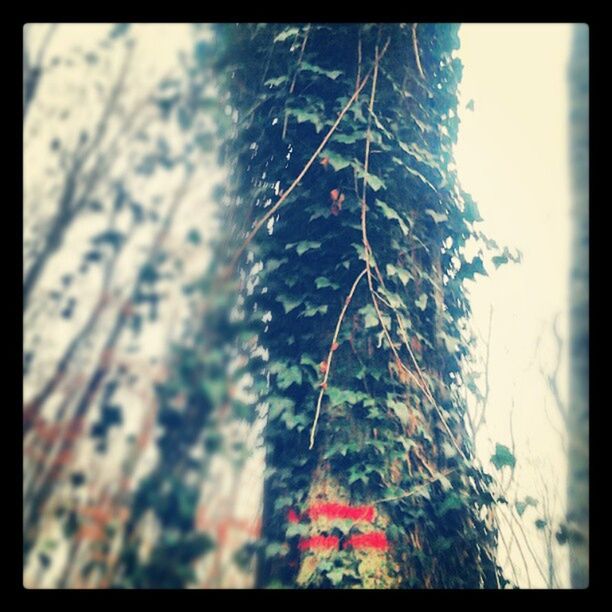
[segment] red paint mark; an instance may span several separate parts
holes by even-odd
[[[292,523],[298,523],[299,521],[299,517],[295,512],[293,509],[290,509],[288,513],[288,521]]]
[[[352,506],[336,503],[325,503],[311,506],[308,510],[308,514],[313,521],[320,517],[325,517],[331,519],[347,519],[355,521],[363,520],[370,522],[374,519],[374,507],[370,506]]]
[[[319,548],[326,549],[337,549],[339,545],[339,538],[336,536],[323,536],[319,535],[304,539],[299,542],[299,549],[303,550]]]
[[[388,550],[389,544],[384,532],[373,532],[371,533],[354,535],[350,537],[345,546],[345,548],[350,547],[357,549],[362,549],[366,548],[380,550]]]

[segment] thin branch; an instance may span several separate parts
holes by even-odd
[[[346,299],[337,322],[335,330],[327,359],[325,363],[325,367],[324,378],[320,386],[321,388],[317,402],[315,416],[310,435],[309,450],[313,448],[316,429],[320,414],[322,400],[325,393],[330,372],[331,364],[342,322],[350,304],[355,291],[361,279],[367,273],[365,268],[356,278]]]
[[[417,67],[420,75],[422,79],[426,78],[421,64],[418,44],[416,28],[417,28],[417,23],[412,23],[412,31],[413,49],[415,57]]]

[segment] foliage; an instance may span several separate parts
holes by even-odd
[[[468,350],[461,338],[469,311],[464,282],[484,273],[486,256],[496,256],[495,266],[506,256],[474,227],[480,217],[475,203],[459,188],[451,153],[458,129],[456,86],[461,77],[461,62],[451,54],[458,47],[457,26],[404,24],[302,25],[241,25],[220,27],[226,45],[219,70],[237,128],[225,154],[234,164],[234,227],[245,237],[237,264],[243,282],[244,316],[270,360],[250,363],[261,401],[268,407],[265,441],[267,452],[263,547],[259,577],[260,585],[348,586],[367,583],[354,553],[337,553],[332,564],[322,562],[303,580],[296,528],[286,523],[288,507],[303,513],[321,480],[333,483],[354,503],[391,499],[378,507],[391,538],[392,552],[383,562],[389,586],[495,587],[503,583],[494,559],[496,531],[479,513],[494,500],[486,491],[490,478],[475,465],[463,423],[465,408],[457,392],[461,384],[461,363]],[[471,238],[483,245],[477,257],[466,261],[464,246]],[[259,231],[253,220],[267,220],[267,231]]]

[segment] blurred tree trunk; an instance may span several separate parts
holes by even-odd
[[[589,335],[589,219],[588,215],[589,189],[589,36],[587,24],[574,25],[570,70],[570,153],[573,196],[572,215],[572,266],[570,280],[570,400],[568,414],[569,455],[568,496],[568,511],[571,583],[573,588],[587,588],[589,581]]]

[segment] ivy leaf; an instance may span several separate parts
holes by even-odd
[[[386,203],[382,200],[376,199],[375,203],[381,210],[386,218],[396,220],[399,224],[404,235],[407,236],[409,232],[409,228],[399,214]]]
[[[315,284],[317,289],[320,289],[329,287],[335,290],[341,286],[337,283],[330,281],[328,278],[320,276],[315,279]]]
[[[431,209],[426,209],[424,213],[429,214],[436,224],[440,223],[444,221],[448,220],[448,215],[444,214],[438,213]]]
[[[274,38],[274,42],[283,42],[289,38],[298,34],[300,30],[296,27],[291,27],[285,29]]]
[[[408,425],[409,421],[409,414],[407,406],[404,403],[391,398],[387,398],[387,405],[397,416],[404,427]]]
[[[375,175],[371,174],[368,174],[367,178],[367,182],[370,187],[375,191],[377,191],[381,188],[385,188],[385,184],[380,178]]]
[[[535,521],[535,525],[538,530],[541,530],[545,528],[548,523],[547,520],[543,519],[538,519]]]
[[[320,242],[312,241],[300,241],[296,247],[296,251],[299,256],[303,255],[307,251],[320,248],[321,244]],[[288,244],[286,248],[290,248]]]
[[[302,369],[295,365],[290,367],[280,366],[277,376],[277,384],[279,388],[283,390],[286,389],[294,383],[301,384],[302,382]]]
[[[372,304],[368,304],[364,307],[357,311],[364,316],[364,324],[366,328],[375,327],[379,325],[379,321],[377,313]],[[391,321],[389,316],[383,313],[382,319],[385,326],[388,330]]]
[[[288,313],[302,304],[302,300],[299,298],[295,299],[290,296],[280,295],[276,297],[276,301],[282,303],[284,310],[285,314],[289,314]]]
[[[306,524],[294,523],[290,523],[286,530],[286,537],[289,538],[297,536],[305,536],[309,534],[310,526]]]
[[[301,63],[300,70],[314,72],[312,73],[323,75],[333,80],[334,80],[343,73],[341,70],[327,70],[320,67],[312,64],[305,61]]]
[[[368,398],[368,395],[362,392],[348,389],[341,389],[334,387],[329,387],[327,391],[331,407],[345,403],[352,405],[356,404]]]
[[[496,446],[495,454],[491,456],[490,460],[499,471],[503,466],[508,466],[514,468],[516,464],[516,459],[508,447],[504,445],[497,443]]]
[[[267,260],[265,267],[268,272],[273,272],[279,268],[282,265],[288,261],[288,259],[287,258],[277,259],[271,258]]]
[[[378,177],[372,173],[368,172],[367,179],[367,183],[374,191],[378,191],[381,187],[386,189],[385,183]],[[352,164],[356,171],[357,176],[359,179],[363,179],[365,175],[364,169],[360,163],[355,161]]]
[[[291,399],[284,397],[275,397],[268,398],[269,406],[268,419],[273,420],[277,418],[282,414],[287,411],[292,411],[294,407],[294,403]]]
[[[329,150],[325,150],[322,157],[327,157],[331,166],[332,166],[335,171],[339,171],[351,165],[351,160],[347,159],[341,155],[333,151]]]
[[[367,135],[365,131],[361,130],[357,130],[349,134],[339,134],[337,133],[333,135],[331,140],[338,142],[342,144],[354,144],[354,143],[365,139]]]
[[[274,542],[267,545],[265,549],[265,556],[268,558],[278,556],[285,556],[288,552],[288,547],[286,544]]]
[[[284,75],[278,77],[269,79],[265,81],[264,85],[266,86],[273,87],[277,87],[284,83],[284,82],[288,81],[288,77]]]
[[[528,506],[536,507],[539,501],[530,496],[528,496],[522,501],[515,501],[515,507],[519,516],[522,516]]]
[[[456,352],[459,348],[460,344],[459,340],[451,336],[444,332],[440,332],[439,336],[443,341],[445,345],[448,352],[452,354]]]
[[[438,509],[438,515],[441,516],[445,515],[448,511],[461,509],[463,507],[463,503],[460,497],[452,490],[446,497],[444,501]]]
[[[475,274],[480,274],[486,276],[488,275],[484,267],[482,259],[480,257],[476,257],[470,262],[463,262],[457,274],[457,279],[460,280],[466,279],[470,280],[474,280]]]
[[[335,568],[326,574],[329,579],[334,586],[338,586],[342,581],[344,574],[343,568]]]
[[[421,294],[417,300],[415,300],[415,304],[421,311],[425,310],[427,305],[428,297],[426,293],[421,293]]]
[[[368,482],[368,478],[364,471],[358,467],[353,465],[349,471],[348,482],[349,486],[357,481],[362,481],[366,486]]]
[[[483,220],[480,215],[479,210],[476,204],[469,195],[464,195],[465,204],[464,213],[464,217],[466,221],[470,223],[482,221]]]
[[[323,123],[318,114],[302,109],[288,109],[287,113],[294,116],[297,119],[298,123],[303,123],[308,122],[313,124],[317,133],[319,133],[323,127]]]
[[[410,273],[406,270],[402,268],[398,268],[392,264],[387,264],[386,269],[388,275],[391,276],[398,276],[398,277],[403,285],[406,286],[409,281],[411,277]]]
[[[299,316],[312,317],[318,314],[326,314],[328,308],[328,304],[318,305],[313,305],[309,304],[305,309]]]

